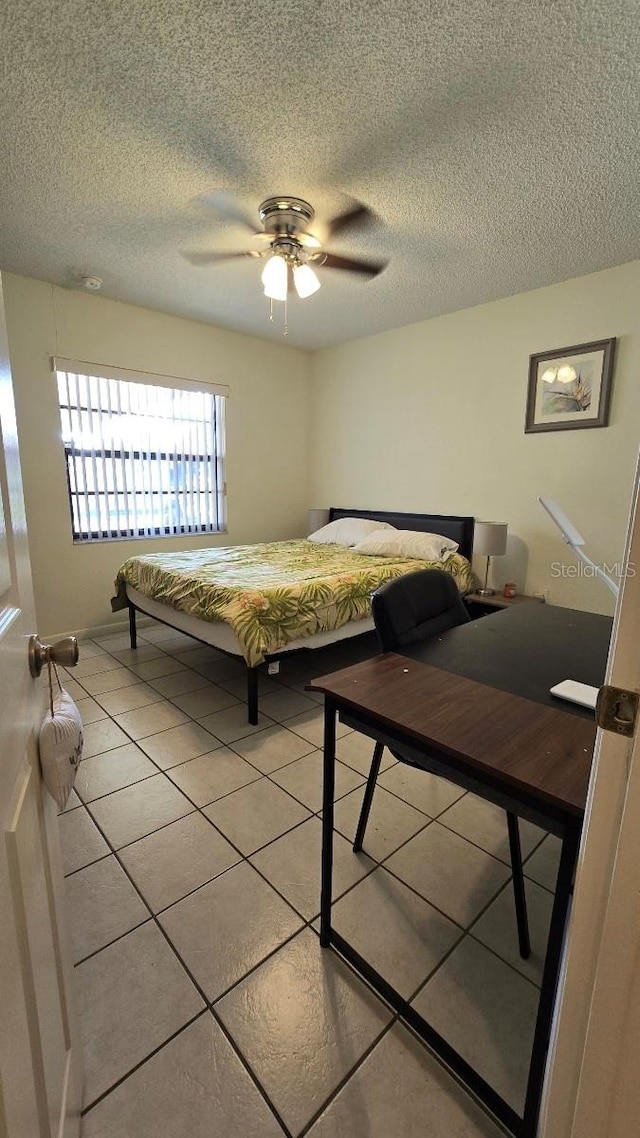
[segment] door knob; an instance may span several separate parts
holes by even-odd
[[[44,666],[49,662],[67,667],[74,667],[78,662],[79,655],[78,642],[75,636],[68,636],[51,645],[43,645],[37,635],[32,635],[29,640],[29,667],[31,675],[35,678],[39,676]]]

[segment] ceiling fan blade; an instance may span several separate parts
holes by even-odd
[[[198,266],[214,264],[230,260],[248,257],[253,255],[250,251],[222,251],[218,252],[190,251],[185,250],[181,252],[182,257],[191,264]]]
[[[296,238],[303,248],[313,251],[321,248],[322,242],[314,235],[305,231],[299,230],[301,231],[296,232]]]
[[[371,277],[376,276],[384,270],[388,263],[387,261],[380,261],[374,262],[350,259],[334,254],[327,254],[325,260],[317,262],[324,267],[357,273]]]
[[[337,234],[343,232],[348,229],[357,229],[375,220],[375,215],[369,208],[359,203],[349,210],[342,214],[335,217],[328,222],[328,239],[332,238]]]
[[[233,195],[224,191],[217,190],[198,196],[197,203],[207,208],[212,208],[222,220],[242,226],[253,234],[256,235],[256,223],[234,199]]]

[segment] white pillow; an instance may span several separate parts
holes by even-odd
[[[83,739],[83,726],[79,710],[71,696],[62,688],[53,698],[53,715],[48,711],[40,729],[39,738],[39,753],[43,779],[47,788],[55,800],[60,810],[64,809],[74,783],[77,767],[82,757]]]
[[[458,548],[458,544],[442,535],[408,530],[395,530],[391,533],[381,530],[372,533],[353,547],[355,552],[370,555],[411,558],[429,561],[444,561]]]
[[[368,535],[378,531],[390,531],[395,532],[394,527],[386,523],[362,518],[344,517],[333,521],[329,523],[310,535],[307,540],[317,543],[335,543],[347,546],[353,546],[365,539]]]

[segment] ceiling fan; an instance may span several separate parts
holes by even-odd
[[[355,273],[371,278],[383,271],[388,262],[352,259],[324,250],[322,242],[308,230],[316,214],[313,207],[302,199],[285,195],[267,198],[259,206],[259,215],[263,228],[257,231],[250,218],[229,201],[227,195],[214,193],[204,200],[212,205],[229,220],[240,223],[265,244],[264,249],[250,249],[243,251],[217,251],[212,252],[184,251],[182,255],[191,263],[197,265],[210,265],[247,256],[267,259],[261,277],[265,294],[269,299],[286,302],[292,288],[301,299],[313,294],[321,286],[313,267],[322,267]],[[350,229],[359,228],[375,220],[375,215],[363,204],[355,203],[349,210],[331,219],[326,226],[327,240]]]

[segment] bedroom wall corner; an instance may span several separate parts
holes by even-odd
[[[308,457],[310,356],[306,352],[211,326],[8,273],[3,274],[9,343],[13,369],[38,626],[41,636],[110,628],[122,623],[123,613],[112,615],[109,603],[116,569],[128,557],[139,553],[290,538],[305,533],[309,472]],[[55,355],[199,380],[219,381],[230,386],[226,417],[227,437],[228,533],[216,535],[73,545],[55,384],[49,358]]]
[[[555,498],[585,537],[588,554],[598,563],[617,563],[622,555],[640,433],[640,337],[636,302],[640,291],[640,261],[624,265],[316,352],[312,359],[311,403],[313,420],[311,493],[317,505],[474,515],[478,519],[504,521],[510,525],[507,555],[494,561],[495,585],[514,580],[520,592],[544,592],[549,602],[599,612],[612,612],[612,596],[600,582],[585,576],[536,499],[539,494]],[[618,337],[609,427],[524,435],[529,354],[610,337]]]

